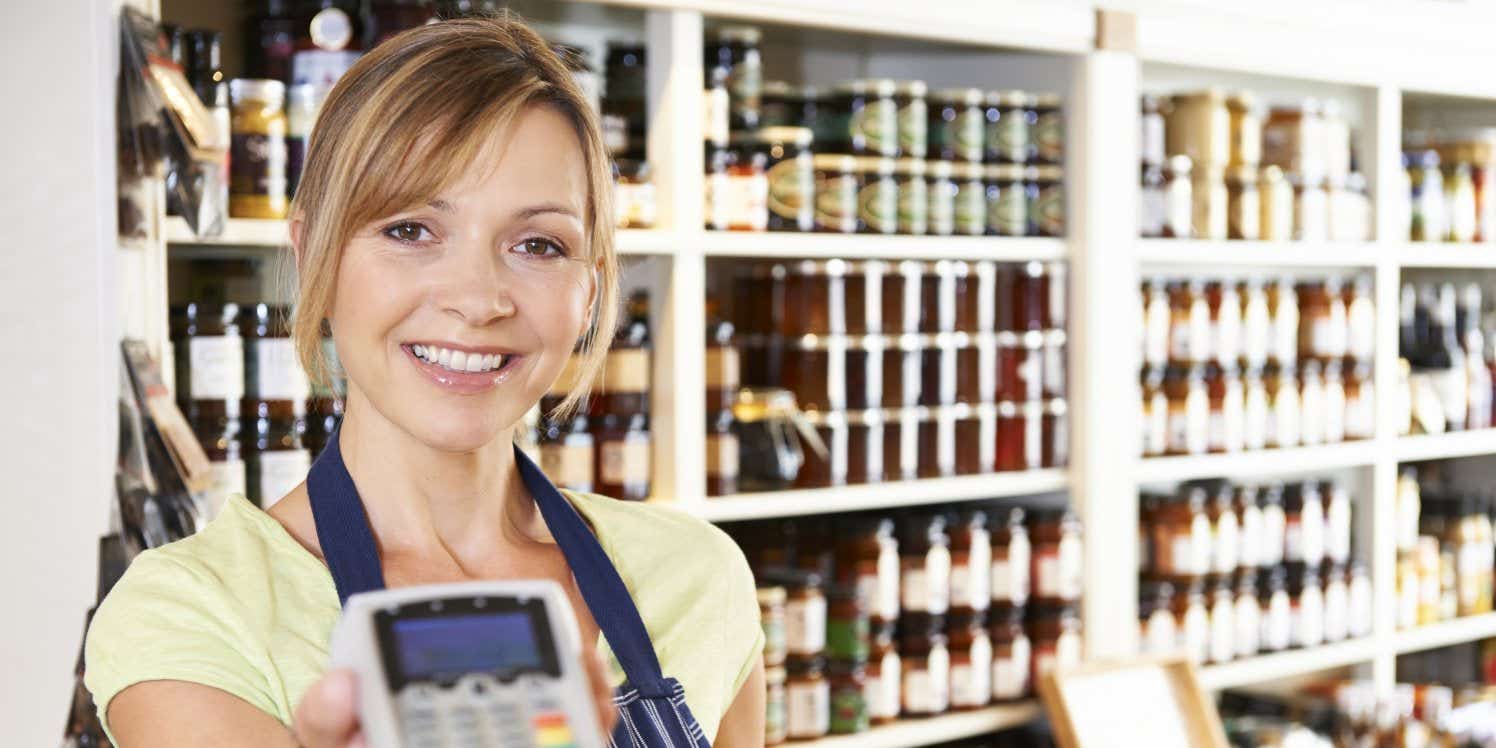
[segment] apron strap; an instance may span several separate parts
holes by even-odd
[[[341,603],[346,604],[349,597],[358,593],[385,589],[385,583],[377,547],[362,502],[341,456],[339,427],[309,470],[307,486],[318,538],[324,558],[332,574]]]

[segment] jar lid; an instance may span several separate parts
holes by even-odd
[[[1287,578],[1287,589],[1289,594],[1296,597],[1307,589],[1320,587],[1320,577],[1317,569],[1302,562],[1291,562],[1284,565]]]
[[[725,42],[734,42],[752,45],[756,45],[760,43],[763,34],[759,28],[750,26],[721,26],[713,30],[712,35],[713,40]]]
[[[987,179],[992,180],[1021,181],[1024,173],[1022,167],[1013,165],[988,165],[984,167],[984,175]]]
[[[928,636],[933,638],[938,637],[943,640],[945,628],[945,616],[940,614],[933,614],[922,612],[906,612],[901,615],[897,629],[899,638],[914,636]]]
[[[953,173],[952,166],[952,162],[945,160],[926,160],[928,177],[932,179],[949,179]]]
[[[813,168],[819,171],[827,171],[854,172],[857,167],[857,158],[851,155],[843,154],[814,154],[813,159]]]
[[[230,93],[232,100],[236,103],[247,100],[261,101],[278,108],[284,100],[286,89],[285,83],[279,80],[265,79],[235,78],[230,81]]]
[[[968,106],[979,106],[983,104],[985,97],[984,92],[978,88],[950,88],[937,91],[933,98],[940,102],[962,104]]]
[[[1286,589],[1287,572],[1283,566],[1273,566],[1259,576],[1259,594],[1263,595],[1275,593]]]
[[[896,160],[895,172],[900,176],[923,177],[927,171],[927,163],[924,159],[918,158],[901,158]]]
[[[1037,108],[1043,108],[1047,109],[1054,108],[1058,108],[1062,102],[1062,98],[1058,93],[1042,93],[1034,94],[1031,100],[1032,104]]]
[[[732,409],[735,418],[742,422],[757,422],[772,419],[791,419],[799,409],[794,393],[784,388],[755,388],[745,387],[740,389]]]
[[[790,144],[805,147],[810,146],[814,140],[814,134],[812,129],[807,127],[787,126],[772,126],[758,129],[755,134],[757,141],[761,144]]]
[[[1079,609],[1077,604],[1073,603],[1045,604],[1038,603],[1028,607],[1026,614],[1026,620],[1032,622],[1059,619],[1070,619],[1079,620]]]
[[[835,678],[859,678],[864,676],[867,664],[865,659],[839,659],[830,659],[829,674]]]
[[[909,81],[901,81],[896,84],[895,91],[895,96],[904,97],[918,98],[927,96],[928,89],[927,85],[924,81],[916,80]]]
[[[874,95],[880,97],[892,97],[897,87],[896,81],[889,79],[857,79],[843,82],[837,85],[835,89],[838,93],[857,95]]]
[[[874,173],[880,176],[891,176],[895,169],[895,159],[886,157],[872,156],[856,157],[856,170],[861,173]]]
[[[781,567],[772,567],[764,570],[759,576],[761,580],[776,586],[781,586],[786,589],[787,595],[800,590],[821,588],[823,581],[822,575],[816,572],[797,568]]]
[[[787,590],[783,587],[777,586],[757,587],[757,596],[758,602],[761,607],[772,607],[781,606],[787,601]]]
[[[1142,603],[1152,603],[1156,608],[1167,609],[1172,605],[1172,601],[1175,594],[1175,588],[1172,582],[1161,580],[1145,581],[1140,584],[1139,591],[1140,608]]]
[[[949,614],[947,620],[946,631],[951,632],[964,630],[985,629],[987,625],[987,612],[964,609],[959,611],[954,610]]]
[[[986,96],[986,103],[990,105],[1023,107],[1029,103],[1029,97],[1026,92],[1018,90],[989,91]]]

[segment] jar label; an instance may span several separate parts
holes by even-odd
[[[923,158],[927,155],[927,138],[928,114],[926,100],[917,97],[911,99],[897,110],[897,130],[900,153],[906,157]]]
[[[787,651],[796,655],[819,656],[826,647],[827,619],[827,606],[825,598],[817,594],[806,599],[791,598],[785,605],[785,635]]]
[[[245,217],[277,218],[284,217],[287,207],[287,168],[286,125],[284,118],[267,120],[267,133],[235,133],[231,139],[230,170],[231,200],[241,206],[232,210],[233,215]]]
[[[774,164],[767,172],[768,188],[768,209],[776,216],[803,227],[802,230],[809,230],[813,220],[815,185],[810,152],[806,151],[796,158],[787,158]]]
[[[810,739],[824,736],[829,732],[831,705],[829,683],[824,679],[806,683],[790,683],[786,689],[788,737],[792,739]]]
[[[1167,610],[1160,609],[1153,612],[1145,622],[1142,640],[1143,654],[1159,655],[1172,654],[1178,646],[1178,632],[1173,615]]]
[[[897,549],[897,540],[890,538],[880,538],[880,551],[877,563],[877,600],[873,609],[883,621],[893,621],[898,618],[900,610],[900,560]]]
[[[1058,110],[1045,112],[1039,115],[1033,129],[1033,137],[1036,145],[1038,160],[1045,163],[1056,164],[1061,163],[1063,159],[1064,141],[1063,118]]]
[[[1263,449],[1267,446],[1270,417],[1270,409],[1265,389],[1259,385],[1248,387],[1245,398],[1242,438],[1243,448],[1247,450]]]
[[[204,492],[200,506],[203,510],[202,521],[206,522],[214,519],[230,496],[237,495],[243,496],[247,493],[246,482],[246,468],[243,459],[232,459],[210,462],[210,485]]]
[[[1161,392],[1157,392],[1150,401],[1144,401],[1144,429],[1143,450],[1144,456],[1156,456],[1165,454],[1168,448],[1169,434],[1168,412],[1167,399]]]
[[[769,182],[766,175],[759,174],[739,176],[729,174],[712,186],[720,192],[713,192],[713,198],[720,202],[720,206],[708,214],[715,215],[718,208],[725,217],[727,227],[734,230],[764,231],[767,227]]]
[[[726,86],[729,91],[733,118],[743,125],[756,124],[761,103],[762,85],[762,65],[758,55],[752,55],[732,64],[727,75]]]
[[[1270,651],[1279,651],[1287,648],[1292,644],[1293,620],[1292,611],[1286,593],[1278,593],[1271,598],[1264,621],[1262,640],[1262,646]]]
[[[989,192],[987,200],[987,228],[993,233],[1005,236],[1024,236],[1028,231],[1028,204],[1022,183],[1012,183]],[[989,193],[996,192],[995,196]]]
[[[927,221],[927,229],[929,234],[945,236],[956,232],[956,211],[957,185],[948,179],[930,180],[926,191],[928,200]]]
[[[943,130],[941,144],[950,146],[951,159],[976,163],[982,162],[985,132],[985,118],[981,106],[957,107],[953,120],[945,120],[939,128]]]
[[[1303,647],[1317,646],[1323,643],[1325,630],[1324,617],[1324,603],[1321,592],[1314,588],[1307,588],[1292,606],[1291,628],[1293,632],[1292,641],[1294,646]]]
[[[706,449],[707,475],[713,477],[727,477],[736,478],[740,473],[739,458],[739,444],[736,435],[729,433],[709,435],[706,440]]]
[[[268,509],[290,492],[306,479],[311,463],[310,453],[304,449],[263,451],[256,454],[260,496],[257,501],[262,509]]]
[[[558,487],[579,492],[593,492],[593,450],[591,437],[585,438],[567,438],[562,443],[544,444],[540,447],[540,465],[543,471]]]
[[[1212,567],[1215,572],[1221,574],[1228,574],[1236,571],[1239,562],[1240,532],[1235,514],[1225,511],[1213,525],[1214,530],[1213,534]]]
[[[1235,613],[1234,632],[1234,649],[1236,657],[1249,657],[1257,654],[1260,648],[1261,608],[1255,595],[1249,596],[1238,596],[1234,608]]]
[[[837,688],[831,696],[830,711],[831,709],[830,731],[837,734],[848,734],[866,731],[869,727],[870,717],[867,698],[863,687]]]
[[[1227,662],[1234,658],[1235,650],[1234,624],[1235,620],[1233,603],[1228,600],[1224,602],[1217,602],[1212,608],[1210,615],[1210,661],[1217,663]]]
[[[1032,658],[1029,639],[1020,633],[1012,642],[1005,656],[999,655],[994,658],[992,672],[992,694],[994,699],[999,701],[1021,699],[1028,693]]]
[[[1193,208],[1192,188],[1188,179],[1177,177],[1168,180],[1164,189],[1164,197],[1166,218],[1164,230],[1167,235],[1173,238],[1192,238]]]
[[[996,156],[997,160],[1013,163],[1026,163],[1028,159],[1030,129],[1026,110],[1016,109],[1003,112],[997,121],[987,123],[985,130],[987,152]]]
[[[1144,237],[1164,237],[1165,226],[1168,220],[1169,211],[1165,189],[1161,186],[1150,185],[1145,182],[1141,187],[1140,194],[1139,216],[1140,224],[1140,235]]]
[[[957,182],[957,191],[955,201],[955,235],[983,235],[987,227],[987,200],[981,181]]]
[[[1298,394],[1287,388],[1280,388],[1273,402],[1273,416],[1269,421],[1268,446],[1283,448],[1298,446],[1301,440],[1299,403]]]
[[[874,177],[864,184],[859,191],[857,200],[858,216],[867,227],[870,233],[881,234],[892,234],[898,231],[898,198],[896,182],[892,178],[882,177]]]
[[[1259,507],[1250,504],[1243,507],[1238,513],[1239,532],[1238,541],[1238,558],[1241,566],[1256,567],[1261,565],[1260,552],[1263,541],[1262,514]]]
[[[740,388],[741,376],[740,351],[735,347],[713,346],[706,351],[706,389],[711,390],[731,391]]]
[[[830,617],[827,624],[825,653],[829,658],[845,660],[864,660],[868,657],[871,632],[870,619],[865,615],[855,615],[849,618]]]
[[[990,577],[992,569],[992,553],[990,532],[983,528],[972,530],[972,538],[967,567],[969,576],[969,585],[964,596],[956,596],[954,580],[952,586],[952,595],[958,605],[981,611],[987,610],[990,606],[992,583]]]
[[[188,339],[188,347],[190,382],[190,394],[193,400],[217,400],[236,401],[244,397],[244,365],[243,350],[240,337],[236,335],[222,336],[195,336]]]
[[[249,395],[262,400],[278,400],[305,401],[310,395],[309,380],[300,365],[293,342],[288,338],[259,338],[251,341],[245,352],[245,380],[250,389]]]
[[[950,705],[956,708],[985,706],[991,699],[992,649],[989,638],[984,633],[974,637],[967,657],[958,659],[954,658],[950,667]]]
[[[704,211],[706,227],[712,230],[726,230],[730,227],[731,214],[728,199],[728,176],[724,173],[708,173],[705,177],[704,191],[705,207]]]
[[[1348,596],[1346,587],[1343,581],[1333,581],[1325,585],[1324,596],[1324,640],[1331,642],[1344,640],[1348,635]]]
[[[899,654],[895,651],[890,651],[882,658],[879,670],[879,692],[872,715],[876,718],[892,718],[897,716],[901,710],[903,683],[902,664]]]
[[[787,638],[786,625],[783,615],[777,616],[766,615],[761,616],[762,624],[765,640],[763,651],[766,665],[777,665],[783,663],[787,655]]]
[[[1050,237],[1059,237],[1065,234],[1065,213],[1064,192],[1059,184],[1053,184],[1044,187],[1038,192],[1037,208],[1030,217],[1036,222],[1038,235]]]
[[[706,142],[725,147],[729,143],[730,125],[730,98],[728,90],[724,87],[706,88],[703,95],[703,126]]]
[[[815,187],[815,224],[818,229],[840,233],[855,233],[857,228],[858,204],[858,183],[854,176],[848,174],[818,178]]]
[[[1007,558],[994,560],[992,568],[992,597],[994,601],[1023,605],[1030,595],[1030,584],[1031,548],[1029,538],[1025,534],[1012,537],[1008,545]]]
[[[934,546],[926,555],[925,563],[928,606],[924,609],[933,614],[944,613],[950,606],[951,555],[947,546]]]
[[[620,228],[652,228],[656,222],[657,216],[657,204],[654,185],[648,182],[635,184],[623,183],[614,184],[615,214],[615,225]]]
[[[892,100],[888,99],[869,98],[861,109],[853,109],[848,124],[848,130],[853,146],[854,153],[865,153],[892,157],[898,154],[898,113]]]
[[[611,394],[647,393],[649,389],[650,373],[649,350],[641,348],[625,349],[616,348],[607,352],[602,380],[599,384],[602,389]]]
[[[768,686],[766,698],[765,739],[766,745],[773,745],[787,740],[788,721],[785,686]]]
[[[1330,560],[1341,563],[1349,562],[1351,547],[1351,509],[1348,497],[1343,495],[1338,498],[1332,498],[1327,505],[1324,542],[1325,554]]]
[[[1210,621],[1208,613],[1203,605],[1191,604],[1184,615],[1183,624],[1183,638],[1185,651],[1192,663],[1203,664],[1208,659],[1210,648]]]
[[[651,444],[646,434],[628,435],[621,439],[604,442],[601,446],[601,458],[600,463],[601,483],[616,486],[647,482],[650,476]]]
[[[947,649],[942,645],[937,645],[930,652],[924,663],[914,663],[904,672],[904,711],[913,714],[937,714],[946,711],[950,705],[949,682],[950,661]]]
[[[1286,515],[1281,505],[1275,504],[1265,506],[1262,511],[1263,518],[1262,545],[1259,557],[1261,566],[1274,566],[1282,563],[1286,542],[1287,524]]]
[[[919,177],[902,179],[898,183],[897,219],[900,233],[920,235],[927,233],[929,201],[925,179]]]

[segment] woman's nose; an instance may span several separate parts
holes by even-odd
[[[442,275],[436,299],[443,311],[473,326],[482,326],[513,315],[515,311],[511,289],[512,280],[506,272],[496,250],[467,243],[449,254],[447,262],[442,263]]]

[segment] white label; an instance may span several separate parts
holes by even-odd
[[[1210,571],[1213,555],[1214,531],[1207,515],[1202,512],[1194,515],[1190,528],[1190,548],[1188,573],[1205,574]]]
[[[902,610],[906,612],[929,612],[930,600],[928,574],[927,569],[916,567],[902,569],[901,581],[902,595]]]
[[[990,606],[992,557],[991,536],[989,531],[984,528],[973,530],[968,562],[969,574],[969,586],[964,597],[959,602],[977,611],[987,610]],[[955,587],[952,582],[953,597]]]
[[[971,646],[969,662],[961,664],[952,664],[951,669],[950,702],[952,707],[976,707],[985,705],[990,701],[992,693],[991,677],[992,673],[992,649],[988,637],[984,633],[974,638]]]
[[[1299,546],[1300,556],[1296,558],[1290,554],[1289,561],[1301,560],[1311,565],[1317,565],[1323,561],[1325,554],[1325,517],[1322,504],[1317,501],[1305,501],[1301,515]],[[1288,547],[1293,547],[1291,541]]]
[[[1234,630],[1235,618],[1234,605],[1229,599],[1213,605],[1210,612],[1210,635],[1209,656],[1211,662],[1219,663],[1230,661],[1235,656],[1235,641]]]
[[[1026,534],[1013,536],[1009,543],[1007,560],[994,560],[992,567],[992,600],[1021,605],[1028,600],[1030,594],[1031,554],[1030,543]]]
[[[1021,634],[1012,641],[1010,657],[994,659],[992,671],[992,694],[995,701],[1012,700],[1022,698],[1028,692],[1032,661],[1032,654],[1029,639]]]
[[[877,565],[877,602],[874,609],[879,617],[885,621],[892,621],[898,618],[900,607],[900,563],[897,547],[897,541],[891,537],[880,539],[880,549]]]
[[[1203,664],[1209,656],[1210,651],[1211,628],[1209,615],[1204,606],[1191,605],[1186,611],[1183,622],[1183,639],[1186,653],[1192,663]]]
[[[870,705],[870,715],[874,717],[897,717],[902,706],[902,670],[900,656],[895,652],[890,652],[882,658],[879,676],[879,693],[875,702]]]
[[[243,351],[240,337],[236,335],[226,336],[197,336],[189,339],[189,350],[190,390],[192,398],[198,400],[241,400],[244,395],[244,370]]]
[[[707,228],[715,230],[727,230],[731,216],[727,199],[728,187],[728,176],[724,173],[710,173],[706,175],[704,196],[705,202],[705,212]]]
[[[1185,401],[1186,429],[1185,444],[1188,454],[1203,454],[1209,450],[1209,421],[1210,411],[1208,394],[1203,387],[1192,387]]]
[[[1326,514],[1324,548],[1325,554],[1330,560],[1345,564],[1350,560],[1351,546],[1351,508],[1349,498],[1343,494],[1333,495],[1328,504]]]
[[[1330,642],[1341,641],[1349,635],[1349,601],[1348,590],[1342,579],[1325,584],[1324,593],[1324,640]]]
[[[764,174],[750,176],[738,176],[728,175],[719,186],[723,189],[720,198],[713,196],[722,202],[722,208],[727,218],[727,226],[758,231],[766,230],[768,217],[768,180]]]
[[[1298,446],[1301,438],[1299,394],[1290,388],[1282,387],[1278,391],[1273,403],[1273,410],[1268,437],[1268,446],[1283,448]]]
[[[1321,444],[1325,441],[1326,435],[1324,393],[1322,381],[1319,377],[1307,377],[1303,380],[1300,398],[1300,442],[1307,445]]]
[[[1224,574],[1234,572],[1239,562],[1240,534],[1236,516],[1230,510],[1222,513],[1214,525],[1213,560],[1213,568],[1216,573]]]
[[[1262,544],[1259,559],[1259,566],[1275,566],[1283,562],[1286,542],[1286,516],[1281,504],[1270,504],[1263,507]]]
[[[1324,601],[1322,593],[1319,589],[1310,587],[1302,591],[1296,604],[1292,608],[1292,617],[1293,645],[1300,647],[1318,646],[1323,643],[1325,634]]]
[[[1162,455],[1167,452],[1169,438],[1168,405],[1166,396],[1161,392],[1156,392],[1148,406],[1145,416],[1147,423],[1145,432],[1144,451],[1144,456],[1153,456]]]
[[[1468,405],[1467,376],[1462,364],[1458,364],[1446,370],[1436,370],[1430,374],[1437,391],[1439,401],[1443,408],[1449,430],[1463,430],[1466,418]]]
[[[1213,338],[1212,349],[1215,360],[1225,365],[1235,365],[1241,355],[1241,332],[1240,303],[1235,292],[1228,289],[1222,293],[1220,310],[1213,326]]]
[[[1164,366],[1169,358],[1170,332],[1170,313],[1167,298],[1164,294],[1160,293],[1152,296],[1145,309],[1144,332],[1144,361],[1151,366]]]
[[[203,493],[201,505],[203,512],[202,520],[206,522],[216,518],[227,499],[233,495],[243,495],[247,494],[246,481],[246,467],[244,461],[240,459],[210,462],[210,485]]]
[[[1260,381],[1246,388],[1245,397],[1243,429],[1243,448],[1247,450],[1258,450],[1267,447],[1270,416],[1270,406],[1266,391]]]
[[[818,738],[830,732],[830,691],[828,682],[823,679],[812,683],[787,685],[786,691],[787,723],[787,736],[792,739]]]
[[[727,146],[729,138],[729,93],[725,85],[704,89],[703,106],[703,126],[705,140],[719,146]]]
[[[1272,318],[1273,341],[1270,357],[1276,359],[1280,364],[1289,365],[1297,362],[1297,354],[1299,319],[1296,294],[1291,288],[1279,288],[1279,302]]]
[[[261,507],[267,509],[293,490],[305,479],[310,468],[311,460],[309,452],[303,449],[258,452],[257,459],[260,482],[259,487],[261,495],[258,497]]]
[[[1285,592],[1271,596],[1264,622],[1261,645],[1269,651],[1279,651],[1287,648],[1293,643],[1292,634],[1294,628],[1291,604]]]
[[[827,605],[824,597],[816,596],[803,600],[789,600],[785,606],[785,634],[787,650],[790,654],[805,655],[820,655],[826,644]]]
[[[1153,612],[1145,623],[1142,640],[1143,654],[1160,655],[1169,654],[1175,651],[1178,646],[1179,633],[1174,617],[1170,611],[1161,609]]]
[[[925,566],[927,591],[929,605],[927,612],[933,614],[945,613],[950,607],[951,556],[948,548],[944,546],[935,546],[927,553]]]
[[[1234,625],[1235,653],[1237,657],[1248,657],[1257,654],[1260,648],[1261,610],[1257,598],[1253,596],[1239,596],[1234,606],[1235,621]]]
[[[1239,516],[1239,539],[1238,560],[1242,566],[1253,567],[1261,565],[1262,527],[1263,519],[1260,507],[1254,504],[1247,504],[1241,510]]]
[[[1262,367],[1267,361],[1271,334],[1271,324],[1265,295],[1257,288],[1249,293],[1243,312],[1242,335],[1242,354],[1251,368]]]
[[[305,401],[310,395],[309,380],[300,365],[293,342],[288,338],[261,338],[254,341],[256,362],[256,393],[261,400],[280,400]]]
[[[650,444],[648,435],[631,433],[618,440],[603,442],[601,449],[601,472],[602,482],[614,485],[628,484],[642,480],[647,480],[650,461]]]
[[[905,711],[914,714],[936,714],[946,711],[949,706],[949,655],[944,646],[938,646],[930,651],[925,669],[912,668],[905,672],[903,696]]]
[[[1353,637],[1360,637],[1370,635],[1373,624],[1373,589],[1369,578],[1364,575],[1354,575],[1349,585],[1347,606],[1349,610],[1347,626],[1349,635]]]
[[[1374,433],[1375,403],[1373,386],[1369,379],[1362,382],[1356,397],[1347,398],[1345,406],[1345,417],[1344,434],[1346,439],[1370,439]]]

